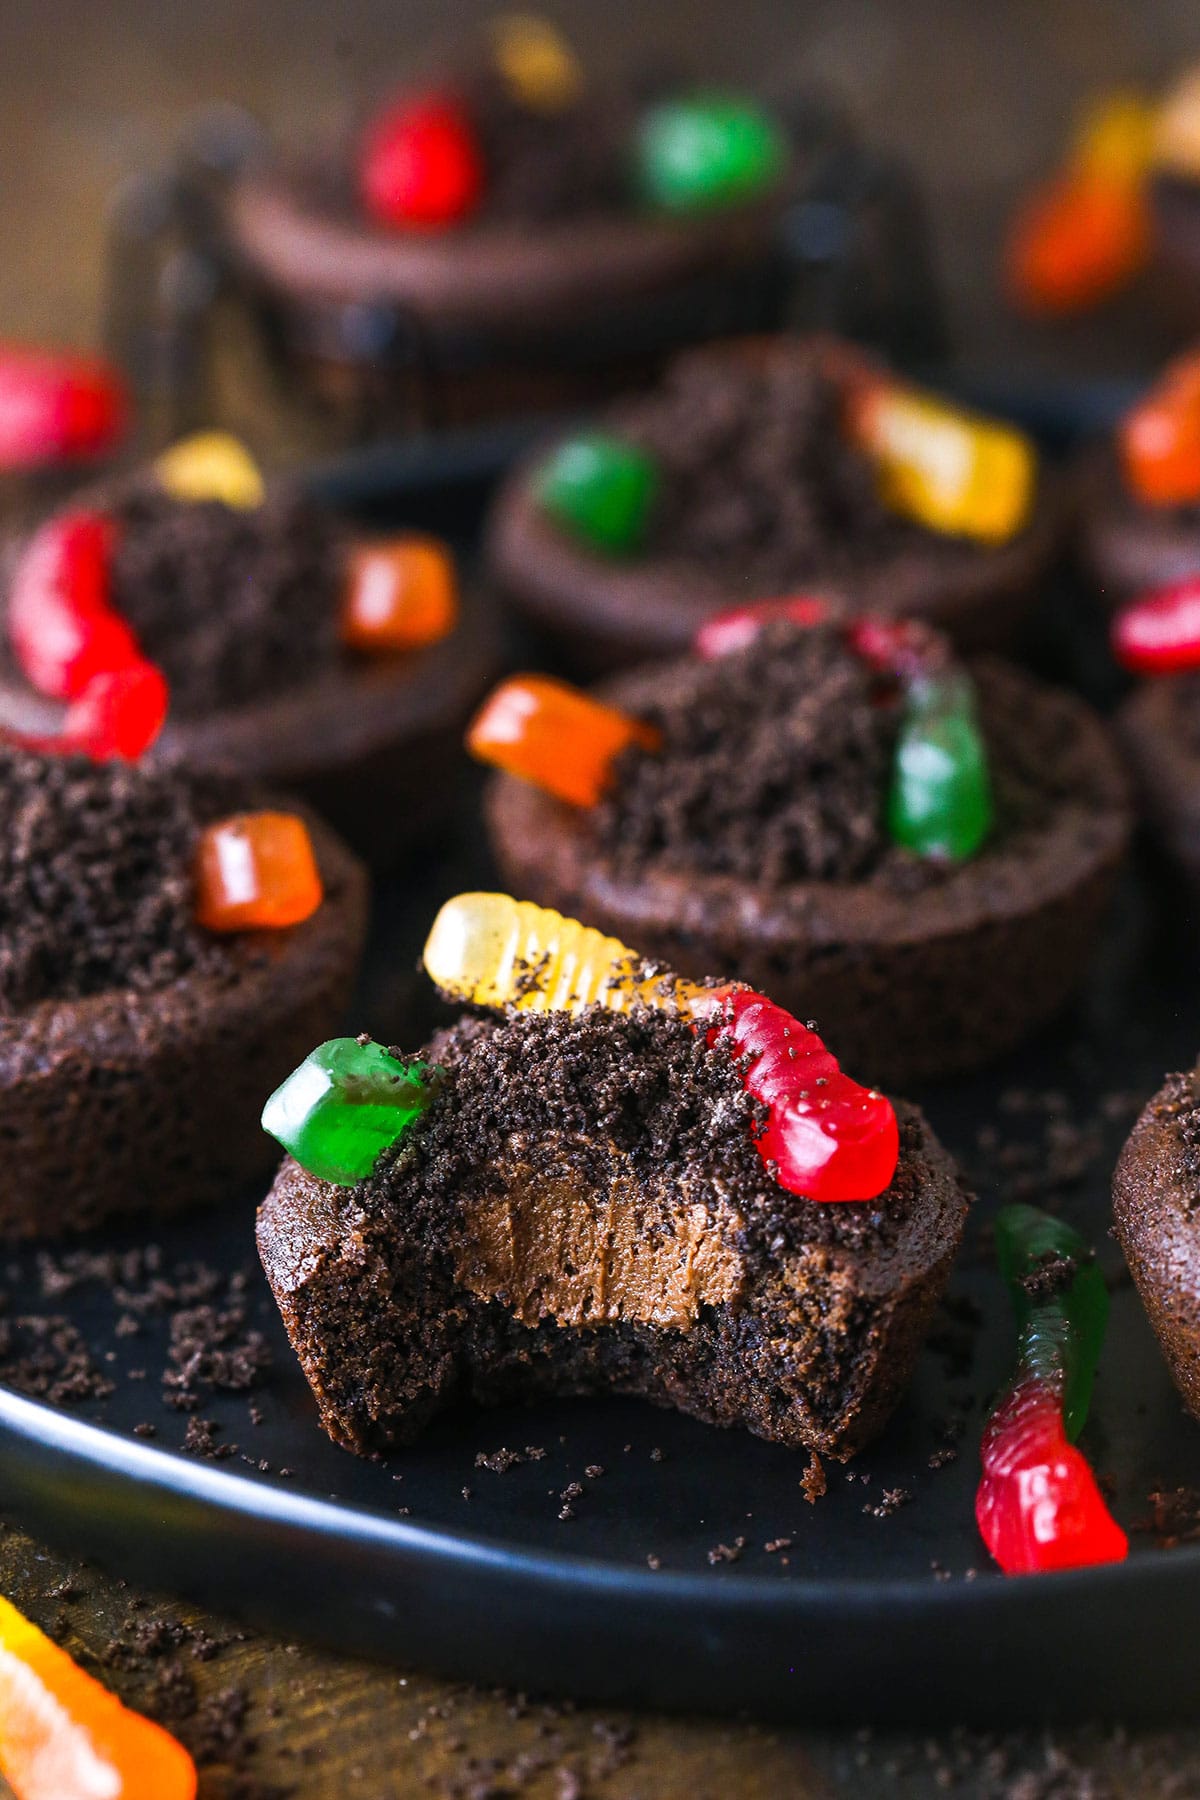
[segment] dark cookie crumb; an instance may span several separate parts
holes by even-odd
[[[163,1378],[164,1397],[170,1405],[182,1411],[195,1410],[212,1391],[245,1392],[253,1387],[270,1362],[270,1350],[260,1330],[247,1328],[247,1309],[242,1302],[223,1308],[206,1305],[180,1310],[171,1318],[169,1366]]]
[[[229,781],[189,775],[181,769],[36,755],[0,747],[0,1012],[21,1010],[47,999],[72,1000],[116,989],[153,990],[190,974],[216,977],[234,970],[228,942],[203,931],[194,921],[193,862],[198,835],[205,825],[245,804],[245,792]]]
[[[881,1519],[888,1518],[905,1505],[909,1504],[915,1497],[913,1491],[901,1486],[884,1489],[880,1500],[873,1504],[869,1502],[862,1508],[864,1514]]]
[[[677,357],[658,388],[613,410],[619,429],[656,456],[663,476],[648,550],[731,577],[748,594],[783,593],[810,581],[838,583],[918,545],[923,555],[942,556],[945,542],[898,517],[882,504],[874,465],[848,440],[843,421],[845,388],[826,345],[815,341],[809,354],[763,365],[751,358],[703,350]]]
[[[862,1730],[835,1756],[839,1789],[843,1781],[856,1792],[926,1792],[928,1787],[969,1800],[1118,1800],[1118,1796],[1152,1794],[1159,1800],[1195,1800],[1200,1784],[1193,1734],[1186,1731],[1129,1733],[1122,1727],[1091,1725],[1072,1730],[1019,1730],[1004,1732],[955,1727],[930,1738]],[[935,1568],[935,1579],[945,1579],[947,1572]]]
[[[558,1496],[560,1507],[558,1514],[559,1519],[563,1521],[571,1520],[576,1516],[575,1503],[584,1496],[586,1490],[581,1483],[574,1481],[566,1486]]]
[[[202,715],[277,693],[312,678],[318,668],[338,654],[337,616],[344,548],[332,515],[295,491],[270,495],[261,507],[237,510],[216,502],[191,503],[174,500],[150,483],[138,484],[115,508],[119,529],[113,560],[113,604],[134,630],[143,652],[162,668],[170,687],[173,712],[182,717]]]
[[[87,1343],[73,1322],[60,1315],[25,1314],[0,1318],[0,1381],[20,1393],[56,1405],[104,1399],[114,1391],[114,1380],[101,1372]]]
[[[589,813],[584,829],[619,878],[636,879],[647,867],[741,878],[770,889],[808,882],[876,882],[906,898],[952,880],[956,865],[918,856],[892,842],[886,810],[902,703],[895,685],[871,670],[833,626],[802,627],[777,619],[740,650],[714,660],[687,655],[657,669],[653,685],[635,686],[625,700],[662,734],[659,749],[632,746],[618,759],[611,791]],[[1006,683],[980,664],[975,685],[980,728],[987,747],[994,808],[994,827],[984,850],[1016,855],[1048,829],[1065,806],[1108,809],[1109,800],[1066,715],[1048,716],[1039,732],[1029,731],[1029,691]]]
[[[204,1630],[169,1615],[145,1614],[146,1602],[134,1600],[133,1610],[100,1653],[101,1665],[121,1672],[137,1686],[133,1704],[165,1725],[189,1749],[202,1773],[202,1791],[218,1791],[229,1800],[286,1800],[292,1790],[259,1780],[250,1769],[257,1742],[250,1727],[251,1701],[244,1686],[231,1682],[206,1697],[199,1694],[191,1665],[213,1661],[235,1638],[216,1639]]]
[[[1006,1200],[1044,1204],[1079,1184],[1107,1153],[1104,1122],[1122,1122],[1135,1114],[1139,1102],[1124,1092],[1105,1095],[1099,1108],[1090,1102],[1086,1114],[1080,1118],[1069,1095],[1057,1089],[1007,1088],[999,1095],[998,1108],[1005,1122],[1003,1131],[996,1123],[983,1126],[977,1135],[978,1160],[970,1173],[980,1186]]]
[[[852,880],[868,874],[888,849],[882,808],[898,720],[897,706],[878,704],[886,689],[832,628],[801,629],[781,623],[767,629],[745,650],[713,661],[689,660],[667,688],[662,706],[647,715],[663,734],[661,750],[630,749],[620,760],[612,793],[595,811],[595,830],[607,850],[624,866],[636,867],[653,857],[667,865],[749,876],[773,886],[799,879]]]
[[[182,1447],[189,1454],[220,1460],[228,1459],[239,1453],[239,1447],[232,1443],[217,1443],[217,1434],[220,1428],[216,1420],[202,1419],[193,1416],[188,1419]]]
[[[474,1466],[478,1469],[486,1469],[497,1474],[502,1474],[523,1463],[528,1459],[519,1451],[503,1447],[492,1453],[478,1452],[475,1457]]]
[[[227,1274],[189,1257],[170,1262],[157,1244],[121,1252],[78,1249],[36,1254],[36,1280],[44,1298],[59,1299],[95,1287],[112,1305],[112,1331],[119,1341],[129,1335],[121,1323],[133,1321],[147,1356],[160,1355],[161,1398],[166,1415],[188,1414],[181,1447],[190,1454],[222,1460],[241,1454],[238,1443],[218,1441],[221,1428],[215,1419],[196,1416],[199,1407],[214,1393],[238,1393],[250,1397],[266,1377],[271,1361],[264,1338],[251,1323],[250,1276],[245,1268]],[[101,1370],[75,1327],[57,1313],[11,1316],[0,1294],[0,1380],[57,1403],[101,1401],[114,1391],[114,1380]],[[140,1366],[123,1370],[122,1380],[145,1382],[150,1371]],[[264,1416],[251,1397],[247,1409],[251,1426]],[[100,1325],[92,1336],[97,1345],[106,1341]],[[12,1269],[9,1282],[21,1280],[19,1269]],[[161,1436],[161,1423],[151,1426]]]
[[[1153,1535],[1159,1548],[1172,1548],[1181,1544],[1200,1540],[1200,1488],[1180,1486],[1173,1489],[1152,1491],[1147,1498],[1152,1510],[1148,1518],[1136,1522],[1133,1529]]]
[[[1031,1299],[1049,1299],[1067,1290],[1083,1267],[1094,1258],[1094,1254],[1075,1257],[1051,1251],[1044,1254],[1020,1279],[1020,1286]]]
[[[810,1505],[816,1503],[827,1492],[827,1479],[823,1464],[814,1450],[810,1455],[808,1466],[801,1480],[800,1485],[806,1499]]]

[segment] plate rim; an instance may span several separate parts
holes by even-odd
[[[136,1441],[117,1429],[86,1419],[0,1383],[0,1439],[31,1445],[73,1465],[134,1484],[143,1492],[164,1491],[222,1513],[299,1530],[305,1534],[418,1556],[432,1564],[474,1565],[513,1577],[636,1600],[670,1598],[682,1605],[764,1605],[787,1612],[847,1605],[892,1605],[949,1613],[985,1611],[988,1598],[1010,1592],[1017,1596],[1045,1587],[1046,1573],[1014,1579],[988,1566],[982,1580],[937,1581],[931,1576],[789,1576],[787,1580],[729,1569],[711,1573],[645,1568],[569,1551],[545,1551],[512,1544],[485,1533],[391,1517],[380,1507],[319,1497],[306,1490],[286,1488],[256,1472],[213,1467],[172,1448]],[[1056,1588],[1082,1595],[1098,1588],[1143,1587],[1159,1567],[1174,1581],[1190,1576],[1200,1582],[1200,1544],[1183,1544],[1166,1553],[1140,1555],[1115,1563],[1049,1573]]]

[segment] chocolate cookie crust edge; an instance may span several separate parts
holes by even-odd
[[[87,1229],[109,1216],[136,1213],[160,1216],[189,1206],[226,1200],[269,1171],[278,1152],[258,1126],[262,1102],[293,1065],[337,1025],[347,1004],[366,928],[366,878],[359,862],[326,826],[307,818],[325,887],[324,903],[310,919],[286,932],[249,934],[232,943],[228,978],[186,976],[168,987],[143,993],[115,992],[67,1002],[47,1002],[0,1019],[0,1132],[13,1170],[0,1201],[0,1237],[29,1237]]]
[[[1123,1148],[1113,1178],[1114,1230],[1174,1381],[1191,1412],[1200,1419],[1200,1164],[1195,1143],[1184,1139],[1189,1119],[1195,1136],[1197,1070],[1171,1077],[1144,1108]]]
[[[639,298],[711,270],[735,268],[768,253],[780,205],[779,196],[695,220],[602,215],[530,228],[499,223],[436,239],[384,230],[368,220],[320,213],[303,202],[294,174],[284,168],[240,177],[229,190],[222,214],[230,245],[246,277],[296,301],[340,307],[358,301],[407,304],[448,326],[526,333],[535,321],[550,325],[576,320],[581,310],[594,314],[600,299],[632,305]]]

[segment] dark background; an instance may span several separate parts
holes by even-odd
[[[843,99],[866,137],[909,156],[928,190],[958,339],[971,359],[1003,352],[1040,362],[1047,351],[1046,335],[1018,333],[998,314],[994,299],[995,244],[1007,204],[1030,175],[1051,163],[1081,101],[1114,82],[1160,86],[1200,52],[1200,8],[1186,0],[820,0],[790,5],[781,0],[650,0],[636,7],[593,0],[552,0],[538,9],[565,25],[590,69],[618,69],[630,49],[678,54],[703,77],[774,88],[818,82]],[[336,126],[356,97],[370,94],[500,7],[471,0],[153,0],[0,0],[0,335],[87,340],[95,335],[105,199],[122,177],[166,155],[188,110],[223,98],[243,104],[284,138]],[[1103,348],[1115,363],[1129,356],[1127,330],[1115,329]]]

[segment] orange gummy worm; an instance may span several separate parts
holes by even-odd
[[[609,784],[614,759],[635,742],[651,750],[658,749],[662,736],[652,727],[594,699],[566,683],[543,675],[518,675],[499,685],[484,703],[468,731],[467,746],[473,756],[521,778],[568,803],[583,807],[596,805]]]
[[[216,932],[285,928],[299,923],[315,912],[323,900],[323,888],[309,833],[303,820],[291,814],[264,811],[237,815],[208,827],[201,835],[196,858],[196,923]]]
[[[391,539],[358,542],[351,549],[341,616],[341,637],[349,647],[369,652],[414,649],[446,637],[456,626],[458,613],[457,584],[453,559],[447,547],[435,539],[411,533]]]
[[[1170,364],[1148,395],[1125,416],[1118,430],[1118,449],[1128,487],[1147,505],[1167,507],[1190,504],[1200,497],[1200,351],[1192,350]]]
[[[198,1778],[191,1758],[179,1743],[157,1724],[130,1710],[5,1600],[0,1598],[0,1767],[18,1800],[194,1800]]]

